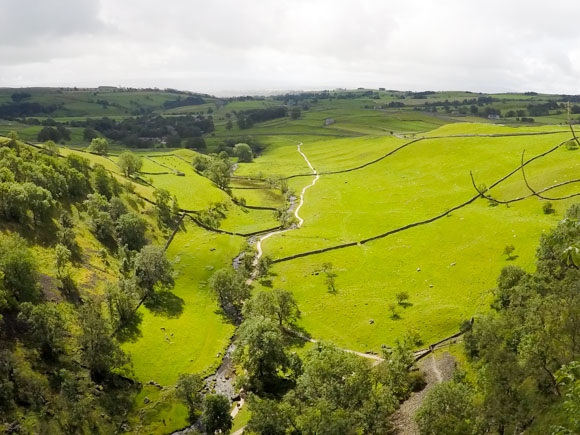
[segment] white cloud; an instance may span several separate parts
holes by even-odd
[[[260,0],[214,0],[210,1],[172,0],[164,2],[148,0],[0,0],[0,86],[55,85],[95,86],[99,84],[170,87],[210,92],[273,89],[292,89],[374,86],[402,89],[464,89],[482,91],[532,90],[580,94],[580,35],[569,22],[580,15],[580,3],[560,0],[547,3],[533,0],[502,1],[442,0],[435,2],[412,0],[295,0],[291,2]]]

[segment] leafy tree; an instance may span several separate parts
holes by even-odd
[[[63,138],[61,134],[58,129],[53,127],[45,126],[39,132],[36,139],[40,142],[44,142],[48,141],[59,142]]]
[[[124,202],[118,197],[114,197],[110,199],[108,207],[108,211],[112,219],[116,221],[123,215],[128,211],[126,206]]]
[[[94,189],[98,194],[102,195],[108,199],[111,199],[113,192],[111,178],[105,168],[101,165],[96,165],[93,171],[93,183]]]
[[[30,338],[32,343],[38,348],[46,359],[52,359],[65,350],[65,341],[68,334],[65,320],[58,305],[53,303],[47,303],[36,305],[26,302],[20,305],[20,312],[17,318],[26,324],[27,328],[27,333]]]
[[[396,298],[397,302],[399,305],[403,305],[407,304],[408,298],[409,300],[409,296],[408,292],[403,291],[396,294]]]
[[[200,150],[204,150],[206,147],[206,143],[204,138],[202,137],[189,137],[185,142],[185,148],[192,149]]]
[[[38,225],[46,222],[50,215],[50,213],[55,205],[53,198],[50,192],[43,188],[35,185],[32,183],[23,183],[21,185],[24,191],[27,204],[33,215],[33,220],[34,224]]]
[[[231,164],[227,158],[223,159],[214,157],[209,160],[207,167],[203,172],[203,175],[210,179],[212,181],[220,188],[224,190],[228,187],[230,181],[231,173]]]
[[[105,288],[105,298],[109,312],[109,316],[115,323],[118,326],[122,325],[134,316],[139,300],[140,294],[134,279],[122,279],[115,283],[108,283]]]
[[[99,137],[98,133],[95,129],[91,128],[85,128],[83,131],[83,138],[86,142],[90,142],[94,139]]]
[[[221,307],[226,311],[239,310],[242,304],[250,295],[249,289],[245,282],[243,277],[237,273],[231,268],[223,268],[216,271],[209,280],[209,284],[213,291],[216,295]]]
[[[249,300],[244,305],[243,310],[243,314],[246,318],[250,317],[261,316],[276,321],[280,327],[285,323],[289,325],[295,322],[300,316],[300,311],[292,293],[288,291],[280,289],[276,289],[272,291],[261,291],[257,293]]]
[[[15,131],[9,131],[7,135],[9,139],[8,146],[12,149],[16,151],[17,155],[20,155],[20,151],[19,136],[17,132]]]
[[[295,390],[286,396],[285,401],[293,407],[296,418],[294,424],[301,433],[358,433],[364,431],[368,433],[388,433],[389,416],[395,409],[397,401],[388,388],[382,385],[375,376],[369,363],[363,359],[326,344],[318,343],[305,356],[303,374],[298,378]]]
[[[558,435],[567,435],[580,432],[580,362],[574,361],[569,364],[564,366],[558,371],[557,376],[559,383],[566,388],[565,398],[563,405],[566,412],[567,421],[565,423],[566,426],[559,426],[554,428],[554,433]]]
[[[100,304],[92,300],[88,300],[80,309],[78,319],[80,327],[80,334],[77,338],[81,353],[82,361],[89,369],[94,378],[102,378],[109,374],[112,369],[120,367],[128,362],[128,358],[121,349],[116,341],[112,336],[110,326],[102,316]]]
[[[115,229],[114,223],[109,212],[109,203],[106,197],[97,193],[93,194],[89,194],[86,201],[83,202],[87,209],[87,213],[89,217],[89,226],[98,239],[106,242],[114,239]]]
[[[505,267],[501,270],[500,275],[497,280],[497,288],[495,291],[495,302],[493,306],[498,310],[507,308],[510,304],[511,300],[515,293],[512,291],[526,275],[525,271],[519,267],[510,265]]]
[[[543,204],[542,209],[544,214],[552,214],[556,211],[555,210],[552,203],[548,201]]]
[[[515,250],[515,246],[513,245],[507,245],[504,249],[504,250],[503,254],[507,256],[508,260],[512,259],[513,257],[512,255]]]
[[[58,373],[57,379],[60,383],[60,393],[55,401],[58,412],[56,420],[64,433],[93,433],[98,431],[95,399],[92,393],[95,389],[94,383],[82,376],[78,377],[75,373],[65,369],[61,369]]]
[[[212,394],[205,397],[202,421],[206,431],[208,434],[223,433],[228,433],[232,426],[232,419],[230,413],[230,402],[224,395],[218,394]]]
[[[127,178],[141,170],[143,163],[142,158],[129,151],[121,153],[118,160],[118,164],[121,169]]]
[[[142,248],[135,258],[135,276],[137,280],[137,284],[146,291],[151,293],[158,287],[171,288],[174,284],[172,264],[167,259],[164,251],[162,247],[151,245],[147,245]]]
[[[261,399],[252,393],[248,399],[248,405],[251,410],[251,418],[245,429],[250,433],[277,435],[286,435],[292,427],[294,418],[292,407],[285,403],[281,403],[267,398]]]
[[[139,251],[147,242],[145,237],[146,225],[146,221],[132,211],[121,215],[115,223],[117,238],[120,245],[126,245],[131,250]]]
[[[36,262],[24,239],[16,235],[9,236],[0,236],[0,270],[3,276],[2,286],[7,292],[7,296],[11,305],[17,302],[33,302],[39,298],[39,289],[37,279],[37,269]]]
[[[475,420],[475,410],[473,404],[473,394],[469,387],[462,383],[451,381],[435,385],[427,394],[422,404],[415,417],[418,424],[421,434],[429,435],[430,434],[435,435],[444,433],[451,435],[461,435],[473,433]]]
[[[246,370],[249,381],[249,387],[256,391],[270,391],[279,383],[278,370],[288,368],[288,358],[284,350],[282,334],[276,323],[267,318],[259,317],[252,317],[245,320],[238,330],[238,344],[234,357],[242,366]]]
[[[164,189],[155,189],[154,194],[155,202],[158,222],[165,227],[171,228],[175,225],[179,215],[179,207],[175,196],[171,197],[170,193]]]
[[[48,141],[46,141],[43,145],[43,149],[50,155],[57,155],[59,154],[58,147],[55,143],[54,141],[50,140]]]
[[[301,112],[300,108],[296,106],[291,109],[290,112],[291,119],[296,120],[300,118],[301,116]]]
[[[201,392],[205,384],[199,375],[195,374],[180,374],[176,386],[176,396],[185,403],[189,411],[189,418],[191,423],[194,423],[198,417],[198,412],[202,410],[203,404],[203,396]]]
[[[233,127],[233,123],[231,119],[228,119],[227,123],[226,121],[226,127],[225,125],[226,130],[230,131]]]
[[[107,140],[108,139],[102,138],[97,137],[92,139],[90,144],[87,150],[90,152],[105,156],[108,155],[109,144]]]
[[[337,274],[333,267],[332,263],[324,263],[322,267],[322,271],[325,275],[325,282],[327,286],[329,292],[334,293],[336,293],[335,281],[337,276]]]
[[[248,144],[244,143],[239,143],[234,146],[234,155],[238,157],[238,161],[242,163],[247,163],[252,162],[253,158],[253,155],[252,150]]]

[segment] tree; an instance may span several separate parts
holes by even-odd
[[[17,302],[33,302],[39,298],[39,289],[37,279],[37,265],[31,251],[28,249],[26,241],[17,235],[10,236],[0,236],[0,270],[3,276],[2,286],[7,292],[10,304],[13,305]]]
[[[102,138],[97,137],[92,139],[90,144],[87,150],[90,152],[105,156],[109,154],[108,153],[109,144],[107,140],[108,139]]]
[[[59,154],[58,147],[53,140],[47,140],[43,145],[43,149],[50,155],[57,155]]]
[[[248,144],[244,143],[239,143],[234,146],[234,155],[238,157],[238,161],[242,163],[247,163],[252,162],[253,158],[253,155],[251,147]]]
[[[65,320],[58,305],[53,303],[45,303],[36,305],[26,302],[20,305],[20,312],[17,318],[26,324],[27,328],[27,333],[33,343],[41,352],[44,358],[51,360],[64,351],[66,337],[68,333]]]
[[[251,417],[246,427],[247,432],[252,433],[274,435],[286,435],[288,430],[292,427],[293,421],[295,417],[293,414],[293,409],[286,403],[279,403],[275,400],[258,398],[258,396],[251,394],[248,399],[248,405],[251,412]]]
[[[503,254],[506,255],[508,260],[510,260],[514,258],[512,255],[515,250],[515,246],[513,245],[506,245],[506,246],[504,249]]]
[[[225,126],[226,130],[230,131],[233,127],[233,123],[231,119],[228,119],[228,120]]]
[[[55,205],[52,194],[46,189],[29,182],[19,184],[22,190],[28,207],[32,213],[33,217],[33,223],[36,225],[42,224],[46,222],[50,216],[50,214]]]
[[[232,426],[232,419],[230,413],[230,402],[224,395],[218,394],[212,394],[205,397],[202,421],[207,433],[211,434],[220,433],[228,433]]]
[[[40,142],[44,142],[49,141],[58,142],[62,139],[61,133],[57,129],[53,127],[45,126],[40,131],[37,136],[37,140]]]
[[[301,111],[299,107],[295,106],[290,111],[290,115],[292,120],[296,120],[300,118],[301,116]]]
[[[114,239],[115,229],[114,223],[109,212],[109,203],[106,197],[100,194],[97,193],[93,194],[89,194],[84,202],[87,209],[87,214],[89,218],[89,226],[91,230],[99,240],[106,242],[112,241]]]
[[[134,316],[139,300],[140,295],[136,283],[134,279],[121,279],[116,283],[108,283],[105,287],[105,298],[109,313],[110,318],[115,322],[116,326],[120,326],[124,324]]]
[[[170,193],[164,189],[155,189],[154,194],[155,202],[158,222],[163,226],[169,228],[173,228],[179,216],[179,207],[175,196],[171,197]]]
[[[80,327],[80,334],[77,338],[81,353],[82,361],[89,369],[93,377],[99,379],[108,375],[112,369],[120,367],[128,362],[128,358],[121,349],[112,335],[110,326],[102,316],[100,303],[90,299],[80,308],[78,319]]]
[[[551,214],[555,212],[555,210],[552,203],[548,201],[543,204],[542,209],[544,214]]]
[[[116,229],[117,238],[120,245],[126,245],[130,250],[139,251],[147,242],[145,237],[146,225],[146,221],[132,211],[121,215],[117,220],[115,225]]]
[[[408,304],[409,295],[408,292],[403,291],[396,294],[396,299],[398,304],[403,306],[404,305]]]
[[[224,190],[228,187],[230,181],[231,175],[231,163],[227,157],[227,153],[224,158],[212,157],[207,163],[207,168],[203,171],[203,175],[210,179],[213,182],[220,188]]]
[[[458,435],[473,433],[475,419],[472,392],[465,384],[452,381],[435,385],[427,394],[415,417],[422,435],[435,435],[444,433],[451,435],[455,434]]]
[[[526,275],[526,272],[521,268],[517,266],[510,266],[505,267],[501,270],[500,275],[497,280],[497,288],[494,293],[495,297],[495,302],[493,306],[496,310],[506,309],[511,304],[511,299],[515,293],[513,290]]]
[[[147,292],[152,293],[156,287],[169,288],[173,287],[174,282],[172,266],[165,256],[165,252],[162,247],[151,245],[147,245],[142,248],[135,258],[135,276],[137,280],[137,284]]]
[[[15,131],[9,131],[7,135],[9,139],[8,146],[15,151],[17,155],[20,155],[20,151],[19,136],[17,132]]]
[[[199,411],[202,411],[203,400],[203,396],[201,392],[205,384],[199,375],[195,374],[180,374],[175,388],[176,395],[187,407],[189,411],[189,418],[191,423],[193,423],[197,420]]]
[[[562,426],[554,428],[554,433],[558,435],[568,435],[574,433],[578,433],[580,430],[580,362],[576,361],[562,367],[558,372],[558,380],[561,385],[566,388],[565,399],[563,403],[563,407],[566,411],[566,419],[567,417],[566,427],[562,427]]]
[[[206,147],[206,143],[204,138],[202,137],[191,137],[186,139],[185,144],[185,148],[192,149],[200,150],[204,150]]]
[[[300,312],[296,301],[291,292],[280,289],[276,289],[272,291],[262,291],[257,293],[249,300],[244,304],[243,311],[244,317],[260,316],[269,318],[276,321],[280,327],[285,323],[289,325],[296,321],[300,316]]]
[[[247,373],[250,388],[256,391],[272,391],[279,383],[278,371],[287,367],[289,361],[284,349],[282,334],[276,323],[269,319],[260,316],[248,318],[243,322],[238,330],[238,344],[234,356],[235,360],[240,363]]]
[[[83,130],[83,138],[86,142],[90,142],[94,139],[99,137],[99,135],[97,131],[92,128],[88,127]]]
[[[322,271],[325,275],[325,282],[329,292],[334,293],[336,293],[335,281],[337,276],[337,274],[333,268],[333,267],[332,263],[324,263],[322,267]]]
[[[70,264],[72,256],[71,251],[65,246],[61,244],[57,244],[55,247],[55,263],[57,271],[57,278],[61,279],[68,274],[68,268]]]
[[[231,268],[223,268],[216,271],[209,280],[209,284],[211,288],[216,295],[221,307],[227,312],[235,311],[239,310],[242,304],[250,295],[249,289],[245,282],[243,277],[237,273]]]
[[[93,181],[94,189],[98,194],[102,195],[108,199],[111,199],[113,192],[111,178],[108,173],[106,169],[101,165],[95,165],[93,172]]]
[[[126,177],[130,177],[141,170],[143,163],[142,158],[129,151],[121,153],[118,160],[118,164],[121,169]]]

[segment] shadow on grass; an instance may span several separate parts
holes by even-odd
[[[116,336],[118,340],[122,343],[127,342],[135,342],[142,337],[142,332],[140,328],[143,318],[143,314],[138,311],[117,331]]]
[[[506,261],[513,261],[517,259],[518,257],[519,259],[519,255],[513,255],[515,256],[511,256],[507,257]]]
[[[265,287],[272,288],[273,286],[273,281],[270,279],[261,279],[259,283]]]
[[[310,341],[306,340],[311,338],[310,334],[302,327],[296,325],[292,325],[289,327],[283,327],[284,337],[283,335],[285,345],[289,346],[303,347]]]
[[[403,302],[399,302],[398,305],[405,309],[409,307],[411,307],[414,305],[410,302],[402,301]]]
[[[144,303],[145,307],[150,310],[153,314],[173,318],[179,317],[183,313],[184,300],[171,292],[166,290],[156,292],[149,296]]]
[[[221,317],[224,322],[237,326],[241,325],[242,319],[241,313],[234,309],[229,310],[225,310],[221,307],[220,307],[214,311],[214,315],[215,314]]]

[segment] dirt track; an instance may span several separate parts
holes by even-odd
[[[401,435],[414,435],[419,434],[418,427],[414,420],[414,416],[417,410],[421,405],[427,393],[434,385],[450,380],[455,368],[455,358],[447,352],[435,355],[433,354],[429,357],[423,360],[419,367],[423,373],[427,384],[424,389],[417,393],[413,393],[401,406],[393,416],[394,434]]]

